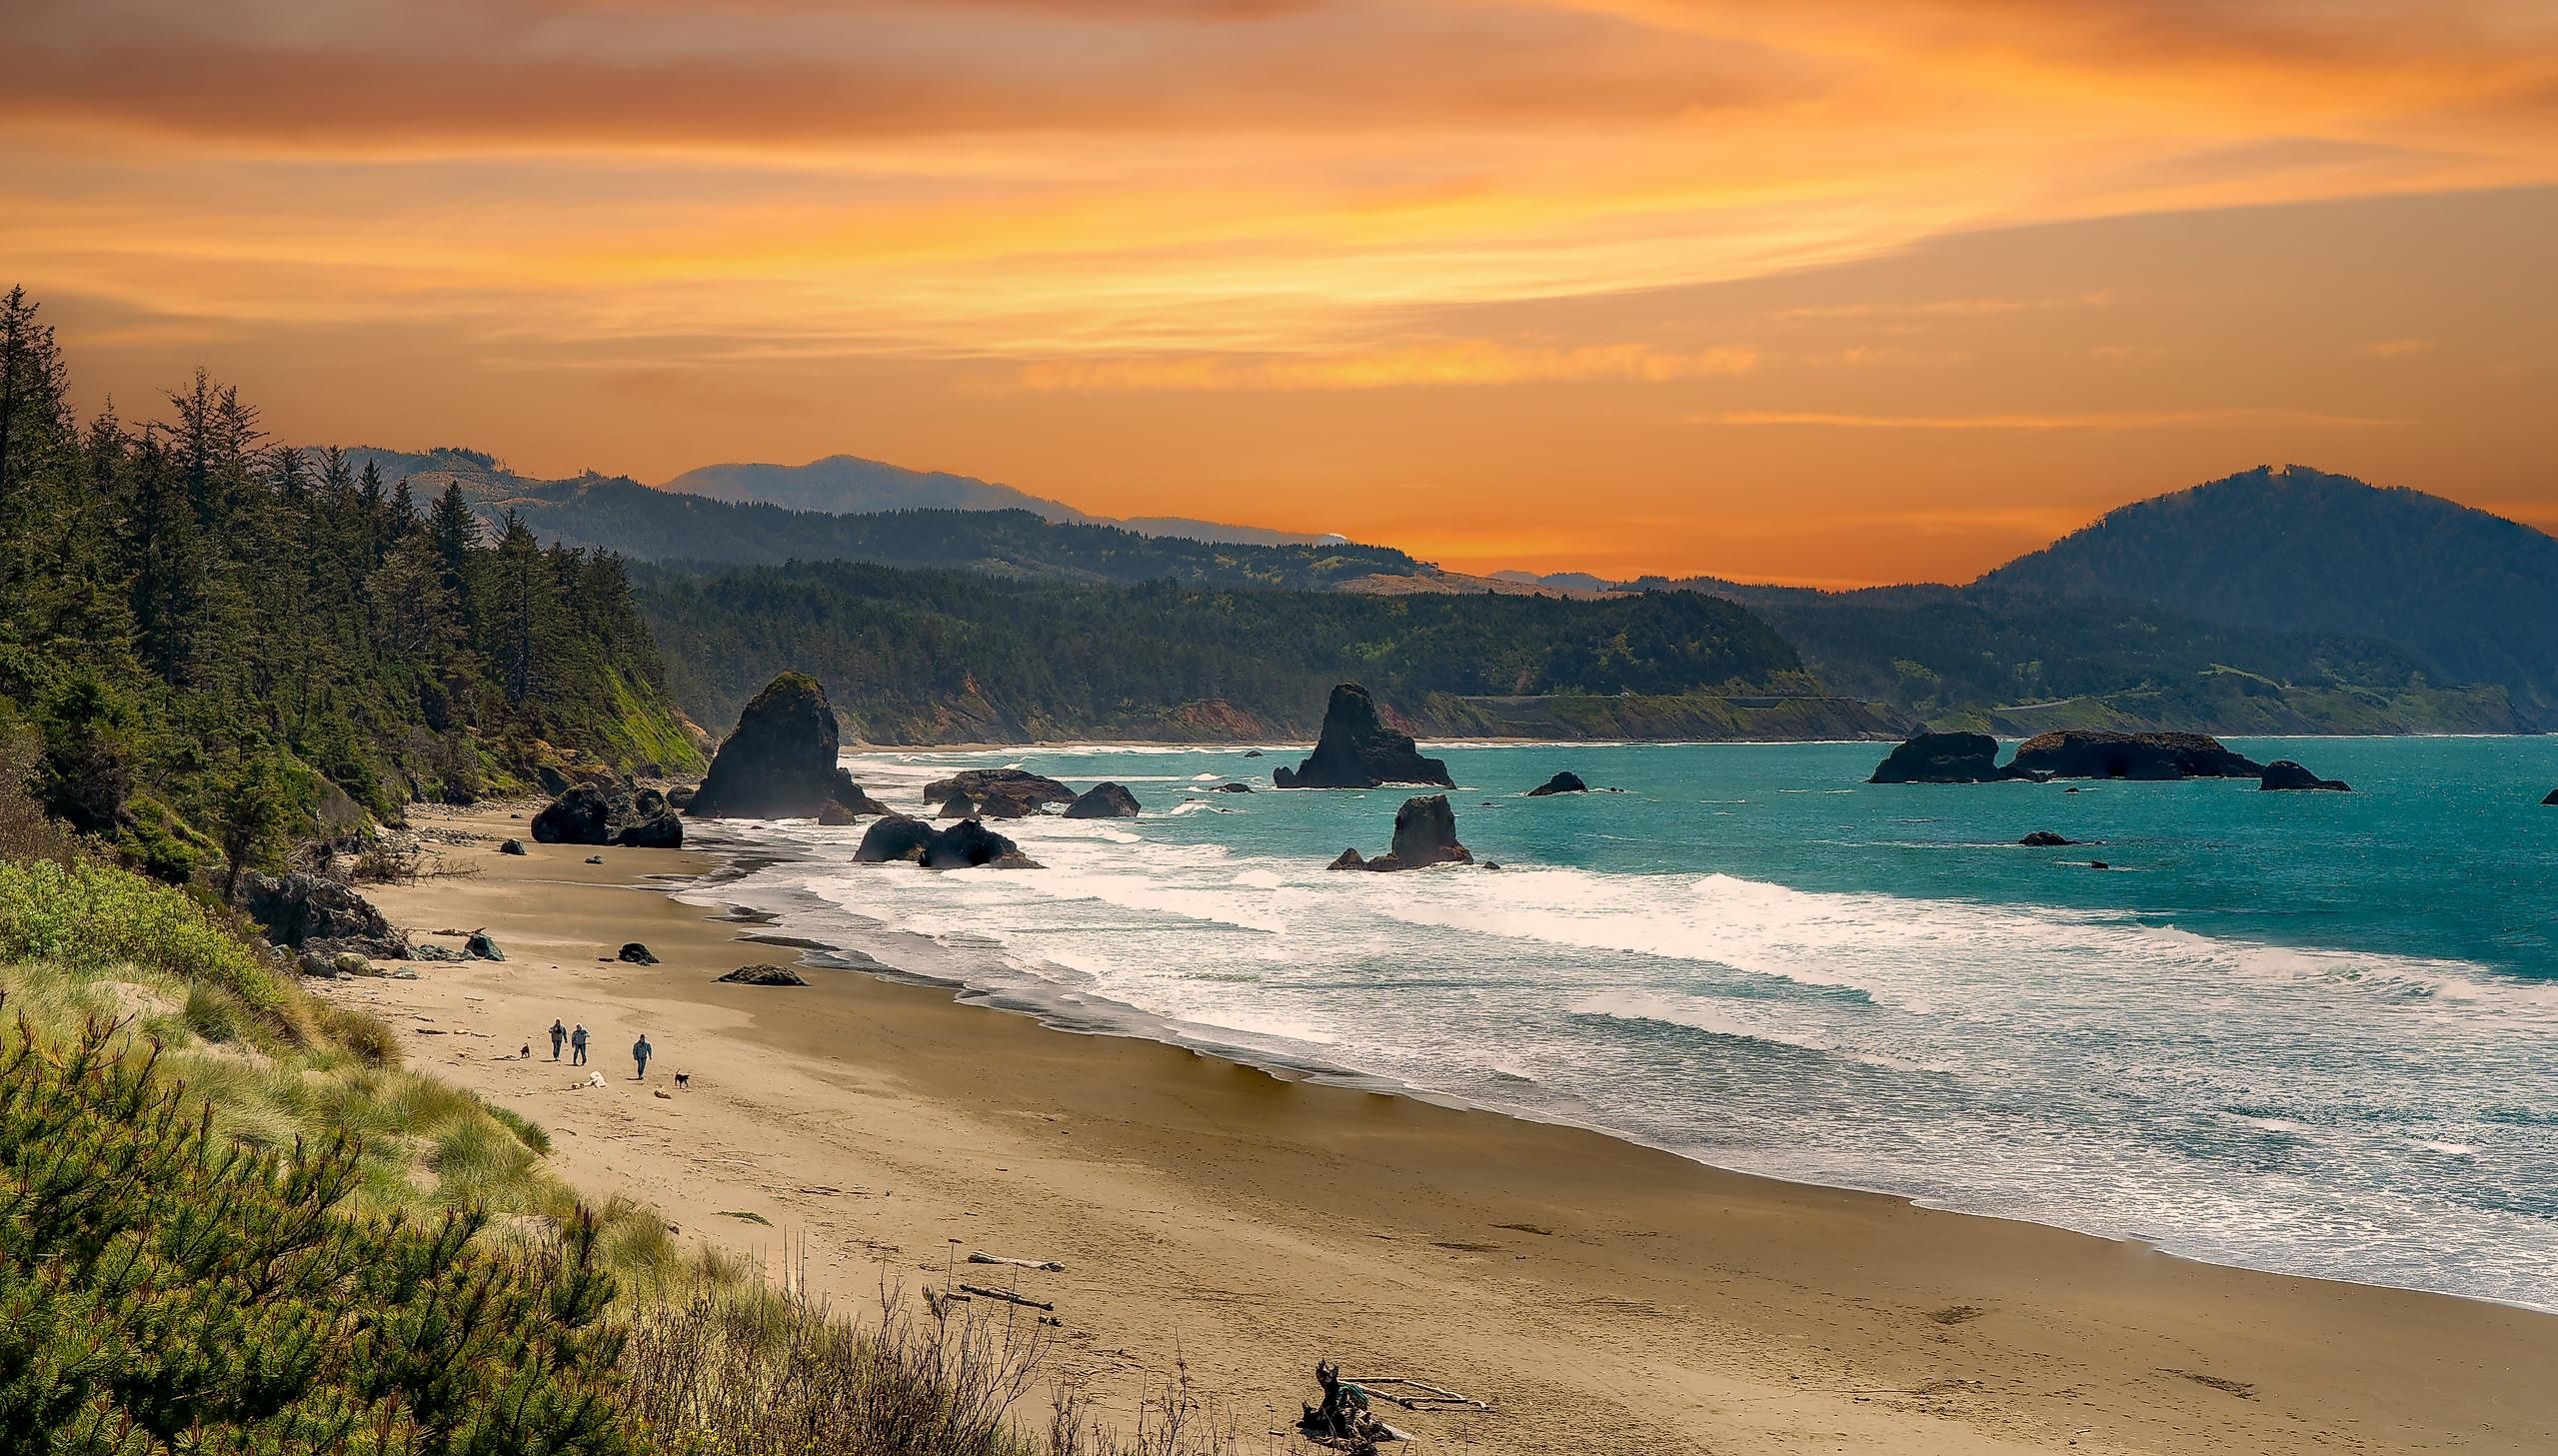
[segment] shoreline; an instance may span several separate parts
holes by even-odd
[[[1127,1033],[1075,1034],[902,973],[812,974],[808,991],[713,985],[709,975],[801,941],[672,898],[718,892],[720,865],[702,851],[603,850],[539,845],[523,860],[444,845],[481,874],[397,887],[379,896],[395,921],[420,929],[486,923],[516,958],[503,965],[427,965],[423,980],[348,982],[350,1000],[507,1045],[548,1022],[544,1004],[593,1005],[611,1086],[573,1095],[533,1064],[440,1040],[456,1078],[558,1129],[562,1171],[591,1196],[638,1191],[694,1237],[754,1249],[787,1231],[818,1255],[820,1286],[849,1299],[867,1288],[858,1249],[896,1248],[909,1280],[932,1271],[936,1230],[983,1238],[1000,1201],[1021,1245],[1178,1249],[1188,1269],[1251,1267],[1240,1304],[1142,1278],[1070,1305],[1080,1359],[1100,1361],[1126,1407],[1135,1365],[1169,1368],[1168,1328],[1208,1389],[1290,1414],[1315,1354],[1348,1355],[1497,1401],[1498,1416],[1414,1417],[1426,1435],[1485,1450],[1793,1450],[1832,1434],[1891,1450],[2295,1450],[2317,1429],[2351,1450],[2532,1450],[2558,1439],[2558,1401],[2535,1376],[2558,1349],[2558,1322],[2525,1307],[2255,1272],[2017,1220],[1938,1211],[1895,1196],[1741,1174],[1583,1127],[1305,1077]],[[883,1142],[897,1150],[899,1218],[847,1217],[779,1190],[851,1186]],[[616,1032],[636,1015],[652,1020],[663,1068],[697,1072],[683,1099],[631,1099]],[[724,1219],[750,1191],[702,1193],[745,1172],[755,1197],[803,1205],[769,1230]],[[852,1143],[745,1134],[791,1111],[860,1129]],[[716,1124],[717,1154],[646,1135],[653,1119]],[[665,963],[648,968],[596,961],[624,938],[644,938]],[[496,841],[509,821],[487,810],[438,817]],[[2073,1374],[2039,1395],[2017,1383],[2024,1369]],[[1608,1422],[1596,1442],[1549,1405]],[[1020,1197],[1026,1165],[1044,1199]]]

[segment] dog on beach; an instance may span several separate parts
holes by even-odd
[[[689,1073],[683,1072],[678,1072],[674,1074],[675,1085],[679,1088],[689,1088]]]

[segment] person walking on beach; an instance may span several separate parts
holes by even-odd
[[[557,1018],[549,1030],[549,1035],[552,1048],[551,1059],[556,1062],[561,1060],[562,1046],[567,1034],[567,1028]]]
[[[644,1080],[648,1061],[654,1051],[644,1032],[635,1043],[632,1050],[636,1065],[635,1080]]]
[[[589,1033],[582,1023],[577,1025],[571,1034],[570,1041],[572,1052],[572,1065],[585,1065],[588,1059],[587,1052],[589,1041]]]

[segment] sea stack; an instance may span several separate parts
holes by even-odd
[[[2040,734],[2020,744],[2008,767],[2050,776],[2144,780],[2170,780],[2191,777],[2262,777],[2265,766],[2229,749],[2214,736],[2185,732],[2126,732],[2094,730],[2064,730]]]
[[[1141,805],[1132,792],[1117,782],[1103,782],[1077,797],[1063,810],[1063,816],[1069,818],[1137,817],[1141,811]]]
[[[841,729],[824,689],[814,679],[794,672],[777,677],[746,706],[734,731],[721,743],[710,770],[684,810],[686,816],[708,818],[819,818],[831,802],[846,814],[883,812],[837,764]]]
[[[1452,809],[1446,794],[1410,797],[1397,810],[1390,849],[1386,854],[1364,859],[1355,848],[1345,849],[1328,867],[1334,869],[1401,870],[1447,863],[1473,863],[1473,855],[1456,837]]]
[[[1443,761],[1418,754],[1414,738],[1387,726],[1368,692],[1360,685],[1344,683],[1332,689],[1315,750],[1294,770],[1282,767],[1274,771],[1274,783],[1280,788],[1368,788],[1390,783],[1431,784],[1453,787]]]
[[[1921,733],[1897,745],[1873,772],[1868,781],[1879,784],[1906,783],[1973,783],[2034,776],[1997,763],[1998,741],[1988,733],[1953,731]]]
[[[1567,769],[1555,773],[1544,783],[1526,791],[1526,796],[1546,796],[1568,793],[1583,793],[1588,791],[1588,785],[1576,774]]]

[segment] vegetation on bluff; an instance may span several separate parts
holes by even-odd
[[[46,809],[161,877],[180,880],[216,862],[269,859],[294,831],[371,814],[391,819],[411,797],[458,799],[522,783],[537,763],[563,746],[622,763],[693,767],[698,754],[657,688],[663,674],[618,558],[540,545],[520,521],[491,536],[457,492],[423,505],[401,484],[267,444],[253,407],[203,374],[168,399],[166,420],[131,425],[110,409],[83,426],[70,411],[66,367],[36,305],[18,289],[0,297],[0,738],[30,743]]]

